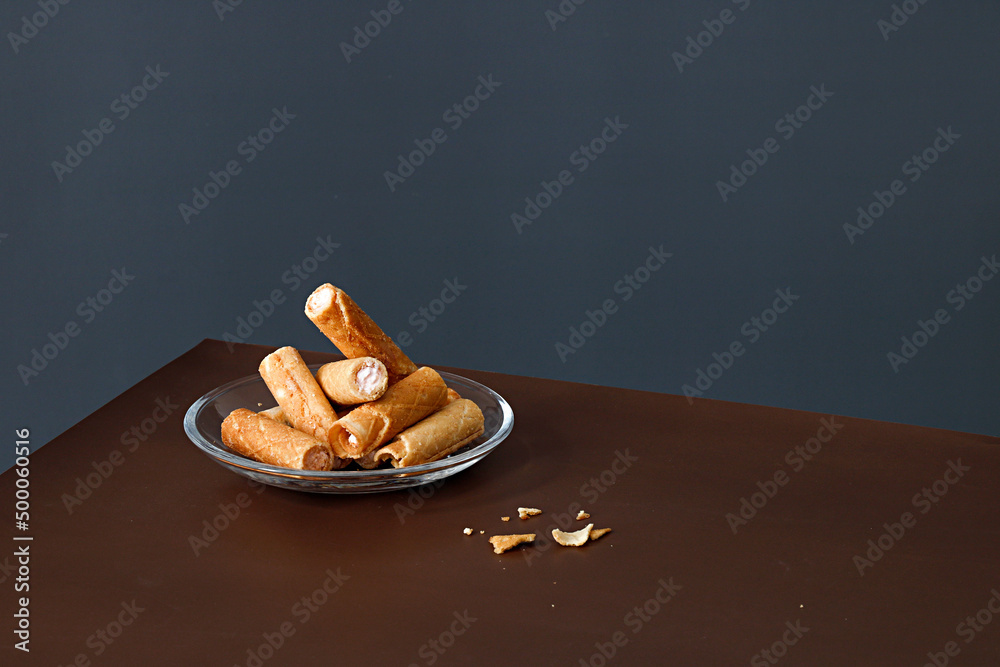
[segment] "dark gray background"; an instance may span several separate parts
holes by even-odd
[[[553,31],[544,13],[559,3],[403,3],[404,10],[348,64],[339,48],[387,2],[244,2],[220,19],[210,1],[69,3],[15,53],[7,36],[0,45],[2,166],[0,266],[4,286],[3,390],[5,432],[28,426],[36,448],[206,337],[221,338],[276,288],[288,298],[247,341],[325,350],[331,346],[301,312],[310,289],[328,281],[345,288],[391,336],[408,329],[415,340],[406,350],[415,361],[675,393],[737,339],[748,348],[704,396],[997,435],[999,281],[992,281],[958,313],[945,295],[1000,249],[997,127],[1000,7],[994,2],[928,2],[885,40],[876,22],[891,17],[891,2],[794,3],[743,2],[586,2]],[[509,217],[565,168],[574,150],[600,133],[605,117],[619,117],[629,128],[531,225],[518,234]],[[901,174],[902,163],[931,144],[939,127],[962,137],[852,246],[841,227]],[[714,184],[770,136],[782,147],[724,204]],[[886,356],[940,307],[952,317],[910,363],[893,373]],[[439,126],[449,138],[393,193],[382,174]],[[188,225],[177,208],[234,158],[244,170]],[[60,184],[51,164],[107,116],[116,128]],[[554,347],[609,297],[620,309],[564,364]],[[786,287],[801,299],[752,345],[739,329]],[[736,18],[681,74],[671,56],[728,7]],[[673,256],[628,303],[612,287],[660,245]],[[17,371],[72,319],[82,331],[26,386]],[[284,107],[296,117],[251,164],[237,153],[237,146]],[[491,75],[502,85],[454,132],[441,113],[475,91],[477,77]],[[835,94],[787,141],[773,127],[821,84]],[[136,279],[88,324],[76,309],[123,267]],[[123,121],[108,107],[158,65],[170,75]],[[421,334],[407,320],[455,278],[468,288]],[[281,276],[313,251],[318,235],[341,245],[297,291]],[[6,36],[40,7],[18,0],[0,6],[0,28]],[[12,462],[12,443],[0,456],[4,469]]]

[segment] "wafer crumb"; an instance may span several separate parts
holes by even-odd
[[[611,528],[602,528],[600,529],[592,529],[589,534],[590,542],[598,539],[609,532],[611,532]]]
[[[593,522],[580,530],[573,532],[565,532],[558,529],[552,529],[553,538],[562,546],[581,546],[587,542],[589,538],[590,532],[593,528]]]
[[[530,534],[496,535],[490,537],[489,541],[493,546],[495,554],[501,554],[521,544],[532,542],[536,539],[536,533]]]
[[[473,529],[468,527],[466,527],[463,531],[465,535],[472,535],[473,531]]]
[[[480,529],[479,534],[481,534],[481,535],[485,533],[485,531]]]
[[[501,519],[502,521],[507,522],[510,520],[510,516],[502,516]]]
[[[583,520],[588,519],[590,518],[590,514],[582,510],[580,510],[577,515],[576,518],[578,520]]]
[[[519,518],[523,520],[527,519],[530,516],[540,515],[542,512],[542,510],[535,508],[519,507],[518,510]]]

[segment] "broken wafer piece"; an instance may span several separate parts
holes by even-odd
[[[385,393],[388,385],[388,373],[383,363],[371,356],[352,359],[347,359],[322,365],[316,372],[316,380],[327,397],[334,403],[342,405],[353,405],[378,399]]]
[[[328,443],[247,409],[240,408],[233,411],[222,421],[221,434],[223,443],[231,449],[247,457],[267,464],[302,470],[330,470],[335,459]]]
[[[307,299],[305,313],[309,318],[347,358],[373,357],[382,362],[388,371],[390,384],[416,371],[417,367],[359,306],[342,290],[328,283],[318,287]]]
[[[468,536],[473,534],[473,529],[469,527],[465,527],[467,528],[464,528],[463,533]]]
[[[510,518],[509,516],[503,516],[502,515],[501,520],[505,522],[509,522]]]
[[[578,520],[584,520],[590,518],[590,514],[589,514],[583,510],[580,510],[577,515],[576,518]]]
[[[603,528],[599,529],[591,529],[589,536],[590,542],[598,539],[612,530],[611,528]]]
[[[517,510],[520,519],[524,520],[531,516],[540,515],[542,512],[542,510],[535,508],[519,507]]]
[[[552,529],[553,538],[562,546],[572,546],[577,547],[581,546],[587,542],[594,524],[592,523],[579,530],[574,532],[565,532],[558,529]]]
[[[495,554],[501,554],[521,544],[533,542],[536,538],[536,533],[530,534],[496,535],[489,538],[489,541],[493,546]]]

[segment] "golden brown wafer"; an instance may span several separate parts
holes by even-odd
[[[302,470],[330,470],[334,459],[330,445],[269,418],[242,408],[233,411],[222,423],[221,432],[223,442],[226,446],[251,459],[273,465]]]
[[[359,306],[342,290],[327,283],[317,288],[307,300],[304,312],[347,358],[373,357],[381,361],[388,371],[390,385],[415,371],[417,367]]]
[[[391,442],[362,458],[370,458],[375,465],[388,461],[396,468],[434,461],[444,457],[471,442],[481,435],[484,429],[484,419],[481,411],[477,404],[467,399],[458,399],[398,434]]]
[[[296,429],[330,444],[336,456],[347,459],[346,452],[339,449],[338,440],[335,436],[337,417],[336,413],[297,350],[291,347],[283,347],[266,356],[259,366],[260,374],[281,408],[288,423]]]
[[[353,458],[359,458],[389,441],[392,437],[445,405],[447,398],[447,387],[438,373],[429,367],[423,367],[391,386],[379,400],[360,405],[343,416],[337,423],[339,429],[336,434],[338,441],[334,446],[335,453],[339,448]]]
[[[317,371],[316,379],[323,392],[332,402],[342,405],[353,405],[378,399],[385,393],[388,385],[388,373],[383,363],[372,357],[362,357],[355,359],[347,359],[322,365]]]

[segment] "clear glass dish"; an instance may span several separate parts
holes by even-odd
[[[446,372],[439,372],[446,383],[463,397],[475,401],[485,415],[484,433],[470,444],[438,461],[407,467],[370,470],[305,471],[264,464],[247,458],[226,447],[221,441],[221,422],[233,409],[242,408],[260,411],[277,405],[270,392],[259,375],[248,376],[225,384],[209,392],[192,404],[185,414],[184,427],[186,434],[199,449],[228,470],[265,484],[293,490],[317,493],[370,493],[398,490],[433,482],[460,472],[481,460],[502,442],[513,429],[513,412],[506,400],[488,387],[467,378]],[[309,365],[314,372],[321,364]]]

